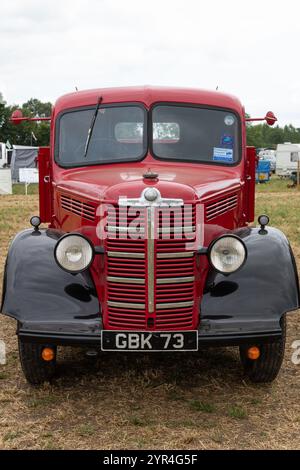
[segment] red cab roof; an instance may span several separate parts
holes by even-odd
[[[142,86],[138,87],[102,88],[82,91],[78,91],[64,95],[57,100],[55,106],[55,115],[64,109],[93,105],[97,103],[99,96],[103,98],[102,104],[111,103],[134,102],[140,102],[148,107],[157,102],[179,102],[213,106],[233,109],[239,113],[243,113],[243,108],[239,99],[231,95],[215,91],[187,88],[163,87]]]

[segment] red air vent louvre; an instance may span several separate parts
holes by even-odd
[[[95,219],[95,207],[90,204],[84,202],[70,197],[65,195],[61,195],[61,207],[66,211],[73,213],[90,221],[94,221]]]
[[[216,201],[207,204],[206,207],[206,220],[209,221],[230,211],[236,208],[237,207],[238,199],[238,195],[236,194],[232,194]]]

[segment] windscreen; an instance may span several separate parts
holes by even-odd
[[[239,125],[237,116],[233,112],[214,109],[210,109],[193,106],[161,105],[156,105],[153,110],[152,117],[153,127],[152,125],[153,151],[154,155],[158,158],[182,161],[191,161],[207,163],[226,164],[231,165],[237,162],[240,158],[239,131]]]
[[[100,107],[92,131],[87,153],[85,157],[85,150],[88,134],[95,112],[95,108],[83,108],[79,110],[69,111],[63,114],[58,121],[57,139],[56,146],[56,157],[59,163],[65,166],[70,166],[139,160],[146,152],[146,137],[145,133],[146,123],[146,111],[140,106],[129,105],[125,106]]]

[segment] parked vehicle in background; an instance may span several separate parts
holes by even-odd
[[[271,173],[275,173],[276,169],[276,154],[275,150],[269,149],[263,149],[262,151],[261,149],[258,155],[260,160],[269,162],[270,164],[270,171]]]
[[[276,174],[280,177],[291,177],[291,175],[297,171],[298,160],[300,151],[300,144],[285,143],[283,144],[278,144],[276,152]]]
[[[7,151],[6,144],[1,142],[0,145],[0,168],[4,168],[8,166],[8,155]]]
[[[256,183],[265,183],[269,181],[270,181],[270,176],[271,172],[270,165],[270,161],[259,159],[259,160],[256,167]]]
[[[0,168],[3,168],[10,167],[12,156],[13,149],[9,142],[5,143],[0,142]]]

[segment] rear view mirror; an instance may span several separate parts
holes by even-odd
[[[265,119],[265,120],[269,126],[273,126],[277,121],[277,119],[272,111],[270,111],[266,114]]]
[[[277,122],[277,118],[276,117],[272,111],[269,111],[264,118],[246,118],[245,121],[248,122],[266,121],[268,125],[272,126]]]
[[[14,111],[13,112],[10,119],[11,122],[16,125],[20,124],[23,120],[23,115],[21,110],[18,109]]]

